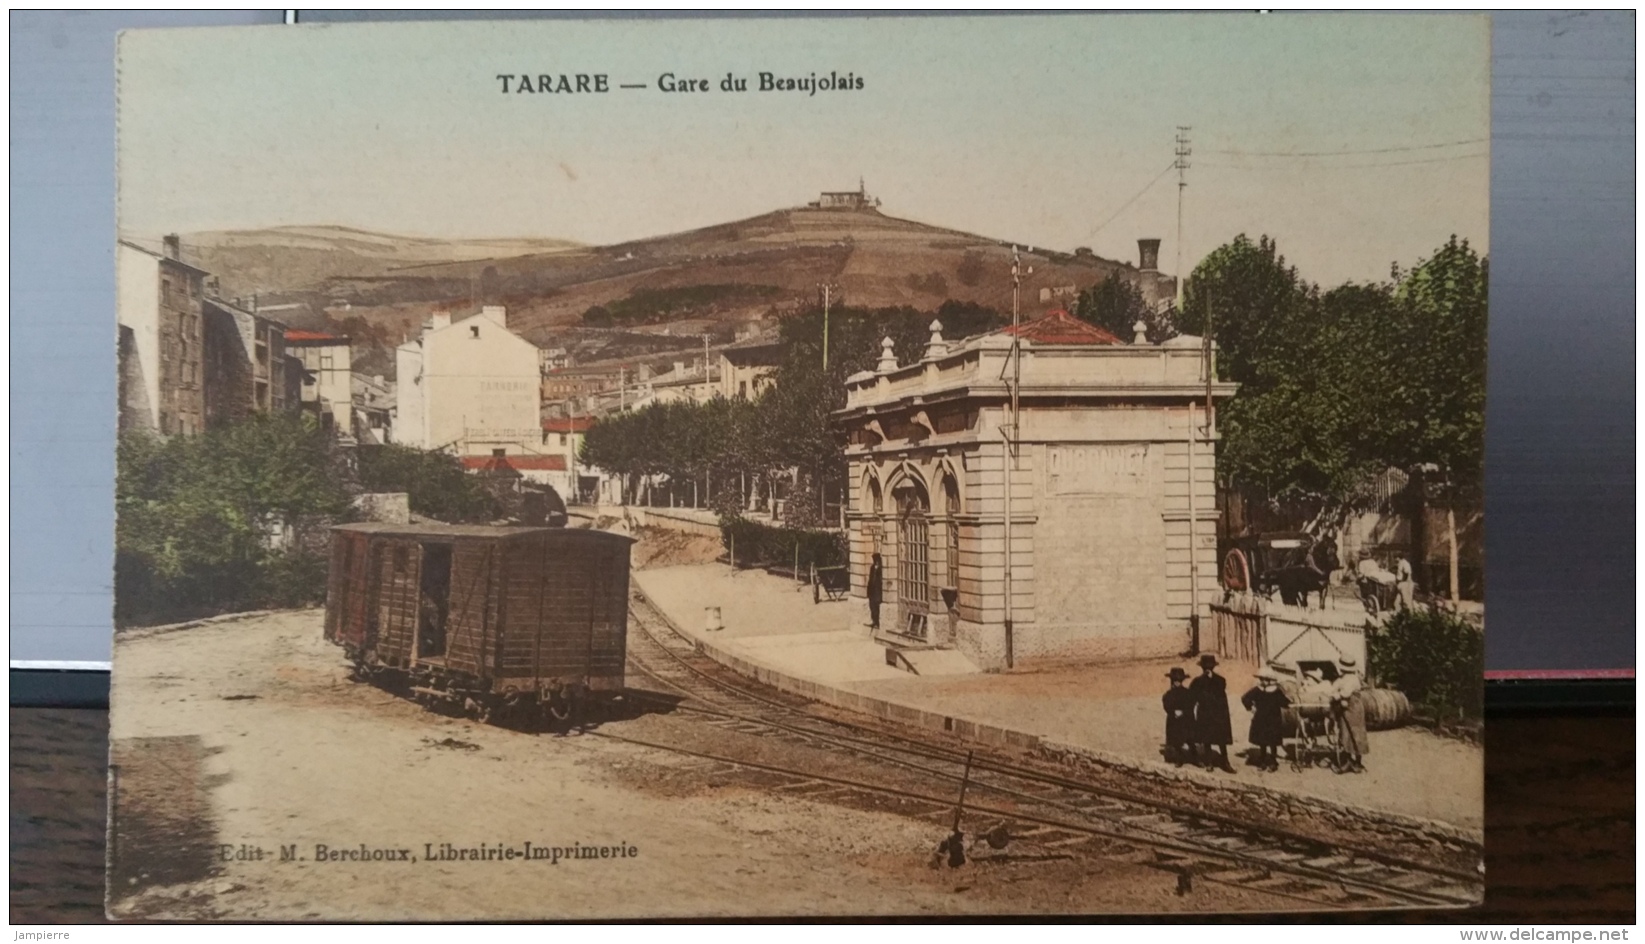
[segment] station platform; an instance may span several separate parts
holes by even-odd
[[[1472,842],[1483,836],[1483,747],[1414,726],[1371,733],[1365,774],[1339,775],[1324,767],[1268,772],[1241,763],[1250,716],[1238,701],[1255,680],[1234,666],[1225,666],[1235,743],[1230,750],[1234,774],[1166,763],[1161,752],[1166,672],[1176,664],[1197,675],[1194,665],[1172,659],[1117,663],[1024,663],[1007,672],[984,673],[954,652],[909,653],[914,671],[887,664],[884,646],[870,638],[868,627],[852,624],[857,608],[847,601],[814,603],[810,587],[759,571],[737,571],[718,563],[635,570],[634,587],[709,656],[738,671],[779,688],[865,713],[948,731],[986,743],[1006,744],[1101,765],[1203,783],[1219,789],[1252,790],[1311,801],[1353,816],[1420,828]],[[721,629],[710,629],[709,607],[718,607]]]

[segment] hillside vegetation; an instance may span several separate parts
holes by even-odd
[[[433,310],[464,312],[484,303],[506,305],[511,328],[544,345],[571,329],[661,325],[691,318],[691,333],[728,334],[735,323],[789,315],[815,302],[821,284],[831,284],[842,303],[865,308],[905,307],[932,313],[948,300],[1010,310],[1012,250],[1006,241],[888,216],[874,210],[824,210],[800,208],[607,246],[588,247],[557,240],[428,240],[320,226],[184,234],[184,258],[221,277],[226,295],[258,294],[260,304],[294,326],[335,329],[348,319],[361,342],[356,356],[386,366],[388,348],[413,335]],[[1040,251],[1023,254],[1022,311],[1030,317],[1071,303],[1073,296],[1115,274],[1151,301],[1172,295],[1170,278],[1094,255]],[[1062,293],[1042,303],[1041,289]]]

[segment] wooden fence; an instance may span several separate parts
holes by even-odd
[[[1211,633],[1201,646],[1217,653],[1221,661],[1257,667],[1275,661],[1289,664],[1319,661],[1338,661],[1344,657],[1355,658],[1362,672],[1367,671],[1367,650],[1364,627],[1348,614],[1316,613],[1289,607],[1276,607],[1255,597],[1237,596],[1224,603],[1211,605]]]

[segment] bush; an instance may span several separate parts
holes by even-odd
[[[1483,709],[1483,633],[1457,615],[1435,609],[1421,608],[1396,612],[1382,627],[1367,627],[1370,669],[1378,684],[1403,691],[1415,705],[1429,709],[1439,717],[1481,718]]]
[[[813,564],[819,568],[843,565],[847,560],[844,535],[826,531],[770,526],[735,515],[721,517],[722,541],[729,550],[734,550],[734,566],[763,566],[772,564],[790,567],[794,564],[797,544],[799,566],[803,573]]]

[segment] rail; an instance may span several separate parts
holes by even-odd
[[[1272,824],[1248,822],[1047,773],[994,754],[979,752],[971,778],[981,802],[967,805],[968,811],[986,814],[1017,838],[1070,854],[1143,865],[1195,878],[1318,905],[1366,908],[1468,904],[1479,901],[1483,886],[1477,873],[1289,832]],[[840,752],[913,773],[920,781],[960,782],[968,749],[815,712],[815,703],[777,691],[762,691],[701,654],[640,597],[631,606],[633,640],[628,657],[638,673],[685,697],[671,706],[704,716],[709,723],[745,734]],[[642,746],[695,756],[734,772],[739,770],[792,777],[797,790],[812,784],[831,784],[830,802],[854,795],[896,797],[931,807],[912,814],[948,817],[953,809],[945,794],[933,795],[901,786],[774,764],[715,753],[687,751],[674,745],[647,743]],[[630,694],[643,699],[648,694],[631,688]]]

